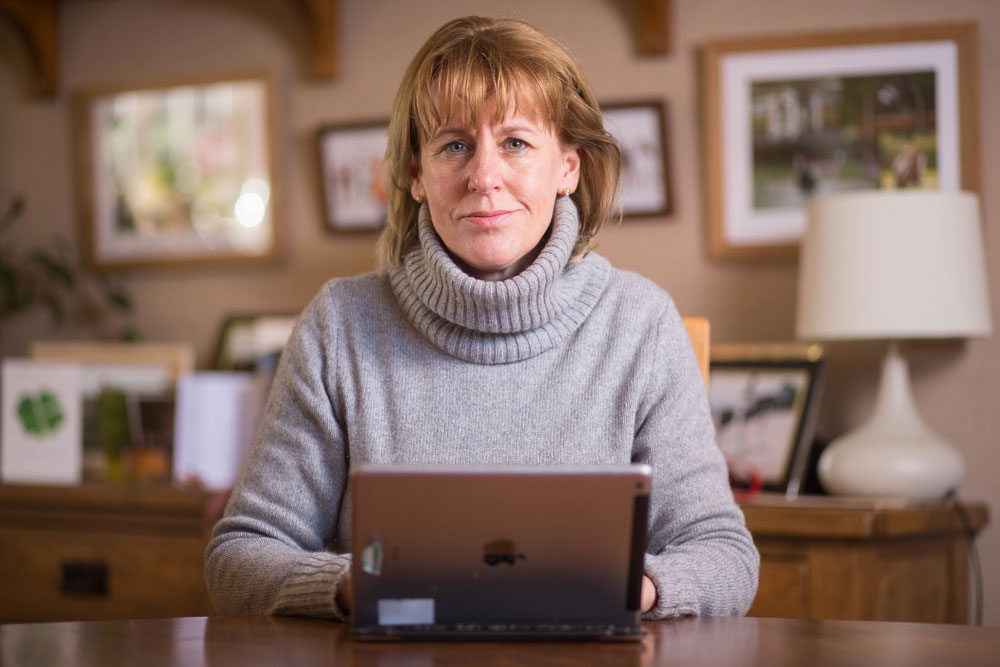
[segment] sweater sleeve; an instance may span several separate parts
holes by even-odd
[[[637,429],[633,447],[633,461],[651,464],[653,474],[645,571],[657,588],[657,604],[644,618],[657,619],[686,615],[744,615],[755,597],[758,579],[759,556],[729,486],[725,461],[716,443],[705,387],[682,320],[671,301],[660,322],[654,358],[650,360],[646,392],[637,417]]]
[[[347,476],[344,430],[338,420],[328,381],[332,356],[327,348],[335,343],[331,339],[328,312],[322,293],[303,313],[284,350],[261,422],[222,519],[218,522],[206,552],[206,580],[211,598],[218,612],[226,614],[282,614],[345,618],[335,599],[337,585],[349,567],[350,555],[327,552],[324,547],[336,527]]]

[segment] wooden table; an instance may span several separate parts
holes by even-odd
[[[1000,656],[1000,628],[880,622],[750,618],[689,618],[644,624],[649,634],[640,642],[626,643],[525,643],[378,643],[353,641],[348,626],[332,621],[270,617],[190,617],[157,619],[0,625],[0,663],[7,667],[43,665],[141,665],[145,667],[181,665],[354,665],[488,665],[702,665],[737,667],[744,665],[793,666],[863,665],[996,665]]]

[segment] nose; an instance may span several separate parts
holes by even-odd
[[[469,170],[468,185],[469,190],[481,194],[487,194],[498,189],[500,184],[500,161],[497,148],[488,142],[480,142],[469,162],[468,166]]]

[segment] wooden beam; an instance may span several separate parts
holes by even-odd
[[[35,95],[46,96],[56,93],[58,78],[58,15],[57,0],[0,0],[0,16],[6,16],[13,23],[25,40],[32,62],[32,88]],[[310,42],[306,65],[307,74],[314,78],[333,78],[338,74],[339,62],[337,55],[338,33],[338,0],[293,0],[293,6],[297,7],[305,23]],[[641,55],[661,55],[670,53],[671,0],[614,0],[625,12],[631,26],[637,52]]]
[[[32,63],[31,84],[33,94],[40,96],[50,96],[56,93],[58,79],[57,0],[0,0],[0,16],[5,16],[11,21],[23,38],[28,49]]]
[[[307,63],[307,75],[314,78],[333,78],[338,74],[339,64],[337,56],[338,28],[338,0],[297,0],[296,3],[303,15],[309,36],[309,51]]]
[[[640,55],[665,55],[670,53],[671,47],[671,0],[614,0],[624,11],[631,28],[636,51]]]

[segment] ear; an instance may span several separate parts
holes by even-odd
[[[563,170],[558,190],[560,192],[568,189],[574,192],[579,184],[581,160],[578,147],[574,145],[562,148],[562,162]]]
[[[418,159],[415,155],[411,163],[411,196],[426,199],[426,191],[422,183],[421,177],[422,175],[419,158]]]

